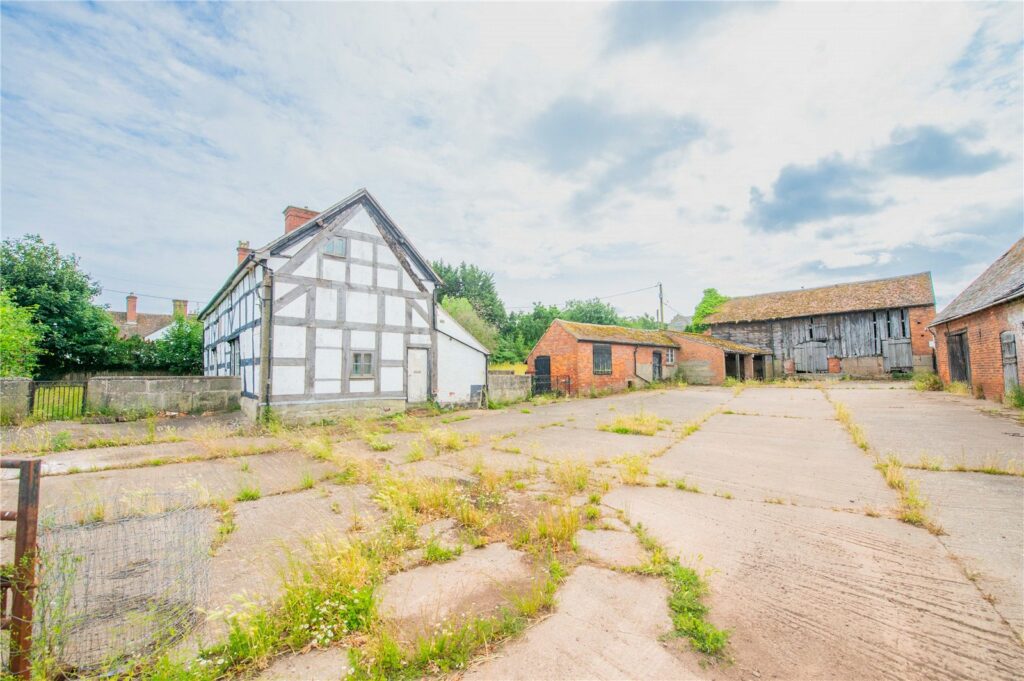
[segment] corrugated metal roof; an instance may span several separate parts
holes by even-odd
[[[929,326],[934,326],[981,310],[996,304],[1024,295],[1024,237],[1018,241],[966,288],[944,309],[936,317]]]
[[[564,329],[578,340],[636,345],[646,345],[670,347],[675,348],[679,346],[663,331],[639,329],[610,325],[602,325],[567,321],[558,319],[554,323],[560,324]]]
[[[711,324],[779,319],[867,310],[934,305],[934,296],[930,271],[916,274],[868,281],[845,283],[821,287],[769,293],[733,298],[725,302],[717,312],[705,318],[705,322]]]
[[[668,331],[671,337],[679,337],[689,340],[702,343],[720,348],[726,351],[744,354],[772,354],[768,349],[745,345],[724,339],[702,334],[683,332]]]

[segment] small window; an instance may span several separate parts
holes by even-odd
[[[351,377],[369,377],[373,375],[373,357],[372,353],[364,352],[356,352],[352,354],[352,364]]]
[[[666,363],[670,365],[675,363],[675,349],[667,349],[666,354]]]
[[[236,337],[230,341],[229,345],[230,351],[230,376],[241,376],[240,365],[241,358],[240,355],[240,346],[239,339]]]
[[[608,375],[612,374],[612,367],[611,346],[607,344],[593,344],[593,375]]]
[[[333,237],[328,239],[323,250],[324,254],[342,258],[346,257],[347,249],[347,239],[340,237]]]

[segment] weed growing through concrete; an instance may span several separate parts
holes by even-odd
[[[700,488],[696,484],[688,483],[684,477],[675,481],[674,485],[675,489],[682,491],[696,493],[701,493]]]
[[[630,434],[652,436],[672,422],[660,418],[655,414],[641,411],[633,415],[617,417],[614,421],[599,425],[599,430],[621,434]]]
[[[552,465],[548,468],[548,473],[554,483],[566,494],[572,494],[582,492],[586,489],[589,482],[590,474],[589,468],[585,463],[567,460]]]
[[[521,454],[522,452],[521,448],[513,446],[499,445],[492,445],[492,449],[495,451],[513,454]]]
[[[479,436],[475,433],[464,434],[451,429],[446,428],[444,429],[432,429],[426,432],[426,439],[433,446],[437,452],[450,451],[460,451],[468,447],[479,443]]]
[[[300,482],[300,489],[307,490],[313,488],[315,484],[315,480],[313,476],[308,471],[303,473]]]
[[[453,560],[462,554],[462,546],[460,545],[453,549],[442,546],[433,536],[424,548],[424,559],[429,562],[433,563],[440,562],[445,562]]]
[[[376,433],[371,433],[364,436],[364,441],[369,446],[372,451],[378,452],[389,451],[396,445],[393,441],[386,440]]]
[[[261,491],[256,485],[243,485],[238,492],[236,496],[236,501],[243,502],[255,501],[261,498]]]
[[[406,461],[411,463],[425,459],[424,443],[420,440],[416,440],[411,445],[406,457]]]
[[[453,415],[453,416],[441,419],[441,423],[447,424],[467,420],[471,418],[469,415],[463,414]]]
[[[723,498],[731,501],[734,497],[732,493],[725,491],[716,490],[713,496]]]
[[[949,393],[962,396],[971,396],[971,386],[966,383],[957,381],[945,385],[944,390]]]
[[[848,432],[855,445],[865,452],[870,450],[870,446],[860,426],[855,423],[851,414],[845,405],[839,402],[833,402],[836,419]],[[825,397],[828,399],[827,392]]]
[[[620,458],[616,461],[620,464],[620,479],[623,484],[630,485],[641,485],[645,484],[648,471],[648,457],[640,455],[633,455]]]
[[[920,496],[917,482],[905,479],[902,462],[895,456],[891,455],[884,460],[879,460],[875,466],[882,474],[888,486],[896,491],[900,497],[899,517],[903,522],[928,529],[932,533],[938,535],[945,534],[944,530],[938,525],[929,520],[925,512],[928,505],[926,500]]]

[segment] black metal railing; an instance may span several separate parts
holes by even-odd
[[[532,375],[532,393],[536,395],[549,393],[553,393],[561,395],[567,395],[571,394],[572,388],[571,376],[551,375]]]

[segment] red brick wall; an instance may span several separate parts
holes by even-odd
[[[841,373],[841,359],[838,357],[828,357],[828,372],[836,374]]]
[[[913,307],[909,309],[909,315],[912,355],[932,355],[932,349],[929,344],[933,337],[927,328],[936,315],[935,306]]]
[[[946,335],[966,329],[972,388],[989,400],[1002,401],[1004,393],[1004,386],[1000,334],[1013,329],[1017,334],[1018,381],[1024,385],[1024,359],[1022,351],[1020,321],[1016,321],[1024,310],[1024,302],[1016,302],[992,307],[953,321],[937,325],[933,329],[936,345],[935,351],[939,375],[945,383],[950,381]]]
[[[573,386],[577,386],[577,373],[578,369],[577,354],[578,340],[558,324],[552,324],[538,342],[527,358],[528,373],[535,373],[535,357],[547,355],[551,358],[551,376],[569,376]]]
[[[678,367],[681,363],[701,362],[705,365],[710,373],[710,385],[719,385],[725,380],[725,369],[724,352],[719,348],[692,340],[687,337],[669,333],[670,337],[681,347],[676,353],[676,362]]]
[[[585,393],[591,390],[625,390],[630,380],[637,388],[644,384],[643,379],[638,378],[634,372],[634,349],[636,349],[636,363],[650,365],[653,360],[654,348],[611,343],[612,355],[612,373],[608,375],[593,375],[593,342],[579,341],[557,324],[552,324],[527,358],[528,372],[535,373],[535,357],[546,355],[551,357],[551,376],[569,376],[573,392]],[[666,352],[662,349],[662,361],[664,365]]]

